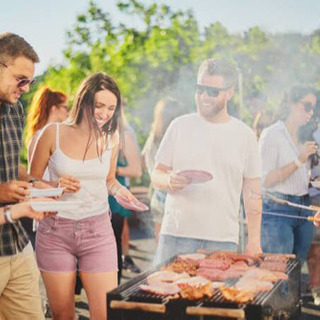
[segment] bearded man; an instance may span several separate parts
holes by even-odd
[[[256,254],[261,252],[260,239],[261,211],[261,198],[253,195],[260,195],[260,185],[261,167],[256,138],[253,130],[241,121],[228,115],[227,104],[233,96],[237,75],[236,68],[228,62],[211,59],[207,59],[200,65],[198,73],[195,97],[197,112],[179,117],[172,122],[163,139],[156,156],[156,163],[152,176],[153,187],[164,190],[168,192],[165,208],[165,212],[157,250],[155,258],[155,264],[159,264],[178,254],[195,252],[200,249],[237,251],[239,239],[239,215],[241,194],[243,194],[248,226],[248,241],[245,250],[247,254]],[[205,183],[193,183],[191,178],[178,173],[184,170],[198,170],[205,171],[211,174],[213,178]]]

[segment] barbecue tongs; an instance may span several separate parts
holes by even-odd
[[[314,206],[315,207],[311,206],[299,205],[300,204],[293,203],[283,199],[280,199],[270,194],[266,193],[265,192],[264,196],[269,199],[280,204],[284,204],[290,206],[295,207],[312,211],[320,211],[320,207]]]

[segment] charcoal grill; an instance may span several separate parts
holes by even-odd
[[[297,259],[289,259],[287,262],[287,270],[288,280],[281,280],[276,283],[271,291],[261,293],[256,295],[254,300],[245,305],[241,305],[229,302],[225,300],[220,291],[216,288],[214,296],[209,299],[203,299],[195,301],[186,300],[181,298],[173,299],[142,291],[138,288],[142,284],[146,284],[146,278],[152,273],[159,270],[164,264],[147,271],[141,274],[115,289],[107,294],[108,320],[171,320],[222,319],[271,320],[299,319],[301,311],[300,300],[300,265]],[[229,279],[225,282],[227,286],[233,286],[237,281],[237,279]],[[177,257],[173,257],[169,262],[173,261]]]

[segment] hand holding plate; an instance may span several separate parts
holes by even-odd
[[[63,187],[65,188],[64,192],[70,193],[74,193],[79,191],[80,189],[80,182],[77,178],[70,176],[61,176],[59,180],[59,187]]]
[[[181,176],[175,173],[171,172],[169,173],[168,174],[168,183],[169,187],[172,192],[178,191],[183,189],[192,182],[192,180],[184,176]]]

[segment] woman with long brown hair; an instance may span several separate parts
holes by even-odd
[[[115,179],[117,157],[119,146],[119,127],[121,131],[121,100],[119,88],[114,80],[104,73],[96,73],[86,78],[82,83],[79,88],[67,123],[50,125],[45,129],[38,142],[31,163],[31,173],[34,177],[41,178],[46,167],[48,166],[51,181],[57,181],[61,187],[65,187],[65,192],[61,199],[66,201],[73,200],[83,203],[75,210],[63,209],[56,216],[40,223],[36,241],[36,253],[38,266],[41,271],[46,288],[53,319],[71,319],[75,318],[74,299],[74,289],[77,269],[79,270],[81,279],[88,298],[91,319],[106,319],[106,293],[117,286],[117,260],[116,245],[109,214],[108,194],[120,195],[128,200],[136,200],[134,196]]]
[[[264,130],[260,137],[259,144],[263,168],[263,190],[278,198],[302,205],[310,205],[310,199],[308,191],[310,176],[310,170],[314,161],[314,156],[317,152],[317,145],[312,137],[305,139],[301,134],[301,130],[312,118],[317,102],[317,96],[314,88],[303,85],[295,85],[284,96],[280,109],[281,113],[279,121]],[[262,248],[264,252],[279,253],[295,253],[302,263],[306,260],[311,243],[313,226],[310,222],[297,219],[290,219],[272,215],[281,213],[295,217],[312,215],[311,211],[290,206],[279,204],[265,197],[263,204],[262,235]]]

